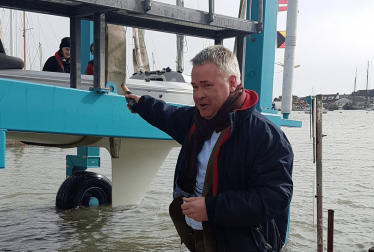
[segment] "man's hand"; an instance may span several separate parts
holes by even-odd
[[[125,95],[126,99],[134,99],[137,104],[141,96],[136,95],[132,94],[127,94]],[[132,112],[130,113],[137,113],[135,112],[134,112],[128,104],[127,105],[128,109]]]
[[[200,222],[207,221],[208,219],[205,202],[205,198],[203,197],[193,197],[189,198],[183,198],[183,201],[187,202],[183,204],[182,203],[181,207],[183,211],[183,215],[188,215],[186,216]]]

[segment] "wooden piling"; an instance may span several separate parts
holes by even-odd
[[[323,110],[322,101],[322,95],[316,95],[316,102],[316,184],[317,192],[316,196],[317,200],[317,244],[318,252],[323,252],[323,217],[322,182],[322,114]]]
[[[333,252],[334,234],[334,210],[329,209],[328,212],[328,231],[327,248],[327,252]]]

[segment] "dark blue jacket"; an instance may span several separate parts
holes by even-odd
[[[291,176],[293,163],[293,154],[291,146],[283,132],[255,109],[255,105],[245,109],[235,111],[230,114],[231,126],[229,137],[221,146],[218,156],[218,191],[216,197],[206,197],[205,200],[209,222],[218,251],[280,251],[286,236],[290,204],[292,196],[293,184]],[[165,132],[182,145],[176,167],[175,175],[180,174],[181,170],[187,170],[187,161],[185,157],[185,144],[190,129],[194,122],[194,107],[181,107],[171,106],[149,96],[142,96],[139,101],[137,110],[140,116],[154,126]],[[267,243],[271,246],[273,250],[268,250]]]

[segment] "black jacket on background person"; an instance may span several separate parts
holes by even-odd
[[[56,72],[70,73],[70,58],[67,60],[63,59],[61,49],[55,53],[55,55],[50,57],[46,62],[43,68],[43,71]]]

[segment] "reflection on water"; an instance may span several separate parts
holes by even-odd
[[[103,245],[109,244],[110,236],[110,232],[105,232],[104,227],[108,225],[108,221],[112,218],[112,211],[110,207],[96,207],[92,208],[76,209],[58,212],[57,213],[60,220],[57,222],[58,232],[62,237],[59,251],[71,251],[71,247],[78,251],[98,251],[98,245],[97,247],[98,240]],[[105,250],[105,246],[102,250]]]
[[[19,146],[15,147],[6,147],[6,151],[8,152],[8,151],[14,154],[14,158],[13,160],[14,162],[18,160],[23,156],[25,152],[25,148],[29,148],[28,147],[22,146]]]

